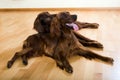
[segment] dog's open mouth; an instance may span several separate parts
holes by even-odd
[[[80,29],[79,28],[77,24],[73,23],[66,23],[66,25],[76,31]]]

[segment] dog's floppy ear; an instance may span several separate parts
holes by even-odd
[[[50,28],[50,32],[53,37],[59,37],[61,33],[60,31],[60,27],[61,27],[59,22],[57,18],[55,16],[52,20]]]
[[[43,12],[39,14],[38,15],[34,22],[34,27],[33,28],[38,32],[46,32],[46,29],[48,29],[44,26],[49,26],[51,19],[50,18],[50,14],[47,12]]]
[[[39,19],[39,15],[38,15],[34,22],[34,27],[33,28],[38,32],[44,32],[43,25],[42,27],[41,23]]]

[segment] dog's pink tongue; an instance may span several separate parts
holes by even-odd
[[[66,25],[70,26],[71,28],[72,26],[75,31],[79,30],[79,27],[74,23],[68,23]]]

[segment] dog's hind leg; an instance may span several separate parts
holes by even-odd
[[[91,51],[85,48],[82,47],[80,48],[75,51],[74,52],[74,53],[79,55],[80,56],[86,57],[85,58],[90,60],[95,59],[97,59],[106,63],[113,65],[114,60],[113,59],[113,58],[102,56]]]
[[[16,52],[14,56],[13,56],[11,60],[8,61],[7,66],[9,68],[11,68],[13,64],[16,60],[17,59],[28,52],[32,50],[32,48],[27,48],[20,51],[21,52]]]
[[[75,31],[73,31],[74,35],[79,39],[83,40],[87,42],[95,42],[95,40],[92,40],[86,37]]]
[[[89,28],[94,29],[98,28],[99,24],[97,23],[83,23],[82,26],[82,28]]]
[[[99,24],[98,23],[94,23],[82,22],[77,21],[75,22],[79,27],[80,28],[88,28],[95,29],[99,27]]]
[[[84,46],[89,47],[93,47],[103,49],[103,45],[100,43],[96,41],[94,42],[87,42],[83,40],[79,39],[77,40]]]
[[[101,43],[100,43],[94,40],[92,40],[82,35],[75,31],[73,31],[75,36],[76,36],[79,42],[83,45],[89,47],[101,48],[102,50],[103,46]]]
[[[26,55],[23,55],[21,56],[23,64],[26,65],[28,64],[28,59]]]

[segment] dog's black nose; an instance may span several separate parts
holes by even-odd
[[[77,15],[71,15],[71,16],[74,22],[75,21],[77,20]]]

